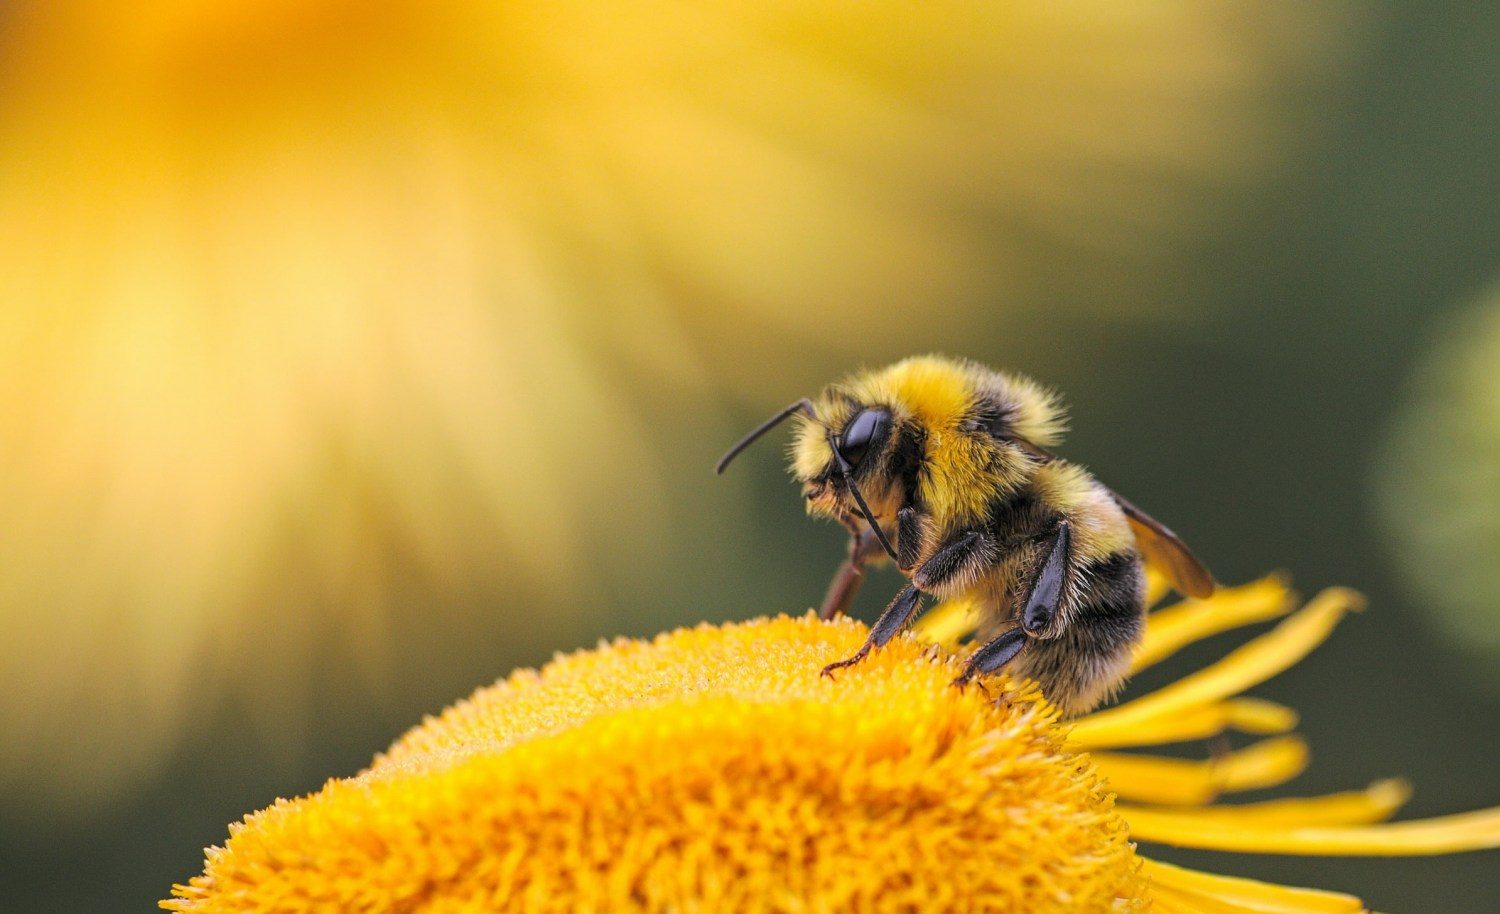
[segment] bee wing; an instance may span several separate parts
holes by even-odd
[[[1124,513],[1135,536],[1138,548],[1144,561],[1164,571],[1174,588],[1188,596],[1201,599],[1212,595],[1216,585],[1210,572],[1175,533],[1111,489],[1105,487]],[[1049,462],[1057,458],[1051,452],[1028,441],[1018,438],[1013,440],[1026,451],[1043,462]]]
[[[1216,585],[1210,572],[1175,533],[1111,489],[1111,495],[1124,512],[1136,538],[1138,549],[1146,562],[1164,571],[1175,589],[1188,596],[1201,599],[1212,595]]]

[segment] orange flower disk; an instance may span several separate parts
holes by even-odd
[[[720,628],[700,627],[559,658],[539,673],[519,672],[414,729],[362,775],[252,815],[167,908],[180,911],[310,910],[906,910],[924,906],[1017,911],[1130,910],[1146,886],[1122,821],[1088,758],[1064,752],[1055,712],[1033,692],[1012,693],[1005,703],[990,704],[982,691],[949,689],[955,662],[932,657],[914,640],[902,640],[838,683],[817,677],[825,658],[851,653],[865,637],[862,625],[780,617]]]
[[[362,774],[249,816],[164,907],[175,911],[844,911],[951,910],[1011,912],[1362,912],[1356,896],[1197,872],[1137,856],[1132,840],[1210,849],[1297,854],[1432,854],[1500,846],[1500,809],[1386,825],[1410,792],[1400,781],[1381,781],[1362,791],[1237,805],[1210,805],[1223,794],[1278,785],[1301,773],[1309,757],[1291,709],[1240,694],[1304,658],[1362,598],[1345,588],[1324,591],[1301,608],[1282,580],[1270,578],[1154,612],[1135,661],[1139,669],[1194,641],[1230,628],[1286,616],[1280,623],[1209,666],[1156,691],[1065,725],[1034,688],[1002,678],[964,692],[950,687],[972,619],[962,602],[935,607],[912,638],[900,639],[832,682],[817,675],[823,663],[856,650],[866,633],[857,622],[780,618],[667,633],[650,642],[622,640],[514,674],[411,730]],[[1265,737],[1221,758],[1195,762],[1117,750],[1214,736],[1228,729]]]

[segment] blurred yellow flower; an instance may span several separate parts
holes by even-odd
[[[1477,682],[1494,690],[1500,687],[1495,665],[1500,658],[1500,287],[1494,287],[1476,305],[1448,320],[1419,362],[1402,405],[1391,423],[1378,467],[1376,496],[1393,560],[1417,606],[1454,648],[1476,657],[1476,662],[1457,665]]]
[[[1423,854],[1500,846],[1500,810],[1381,826],[1407,797],[1405,785],[1383,781],[1362,792],[1234,806],[1208,805],[1218,794],[1278,784],[1301,771],[1307,750],[1295,737],[1277,735],[1211,762],[1196,762],[1098,750],[1202,737],[1232,729],[1284,735],[1297,721],[1290,709],[1237,695],[1294,663],[1323,640],[1359,597],[1338,589],[1324,592],[1275,628],[1208,667],[1152,694],[1065,725],[1035,691],[1002,679],[961,692],[948,686],[960,663],[952,652],[904,637],[831,683],[817,674],[826,660],[855,650],[867,633],[859,623],[788,617],[673,632],[647,642],[621,640],[510,676],[408,732],[362,774],[249,816],[163,908],[183,912],[364,910],[515,911],[880,911],[947,910],[1018,912],[1357,912],[1365,909],[1356,897],[1202,873],[1138,857],[1132,840],[1243,851],[1316,854]],[[1143,667],[1210,633],[1287,613],[1295,601],[1282,582],[1266,580],[1155,613],[1137,662]],[[963,607],[941,609],[924,635],[946,642]]]
[[[560,627],[588,589],[648,555],[678,466],[651,446],[649,405],[622,392],[646,388],[711,415],[710,389],[749,391],[802,371],[809,386],[827,371],[809,349],[866,357],[928,331],[995,326],[994,306],[1143,308],[1147,277],[1219,216],[1216,206],[1281,158],[1297,125],[1289,99],[1336,65],[1343,34],[1326,10],[1245,6],[1232,16],[1187,2],[1026,8],[1003,4],[655,3],[395,3],[158,0],[122,5],[65,1],[9,5],[0,17],[0,455],[1,730],[15,736],[0,757],[0,782],[24,791],[38,812],[91,808],[157,761],[197,702],[217,708],[235,688],[269,721],[300,707],[312,659],[335,644],[381,682],[395,614],[506,603],[519,586],[563,582],[548,609]],[[635,534],[608,542],[595,520],[606,501]],[[821,329],[859,319],[859,334],[807,332],[810,314]]]

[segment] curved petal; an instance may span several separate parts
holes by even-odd
[[[1138,671],[1159,662],[1187,645],[1230,629],[1278,617],[1290,612],[1295,604],[1295,596],[1283,576],[1271,575],[1251,583],[1221,590],[1204,600],[1189,599],[1152,613],[1148,618],[1145,635],[1135,654],[1132,670]]]
[[[1206,873],[1143,858],[1143,874],[1150,878],[1158,910],[1260,912],[1267,914],[1353,914],[1367,910],[1362,902],[1354,896],[1321,890],[1287,886],[1247,879]],[[1160,904],[1164,896],[1171,899],[1165,907]]]
[[[1221,805],[1169,810],[1175,814],[1190,815],[1195,821],[1216,823],[1230,826],[1241,825],[1296,827],[1365,824],[1384,821],[1396,813],[1410,797],[1411,789],[1408,783],[1400,779],[1376,781],[1364,790],[1343,792],[1316,797],[1283,799],[1236,805]],[[1121,804],[1118,808],[1124,811],[1128,819],[1139,812],[1149,813],[1153,810]]]
[[[1164,744],[1211,737],[1231,729],[1247,733],[1266,735],[1288,733],[1297,726],[1298,716],[1295,710],[1276,703],[1259,699],[1241,697],[1188,710],[1176,715],[1158,718],[1131,730],[1095,725],[1089,717],[1079,721],[1068,735],[1068,746],[1080,749],[1103,749]]]
[[[1209,666],[1153,693],[1084,718],[1095,731],[1093,738],[1104,739],[1103,733],[1128,733],[1139,727],[1239,693],[1289,668],[1323,642],[1346,612],[1363,608],[1364,598],[1356,592],[1345,588],[1330,588],[1323,591],[1296,613],[1269,632],[1258,637]]]
[[[1500,806],[1473,812],[1390,824],[1355,826],[1323,826],[1292,828],[1272,824],[1240,823],[1231,824],[1177,811],[1133,809],[1127,813],[1133,839],[1182,847],[1254,853],[1354,856],[1421,856],[1500,848]]]
[[[1132,754],[1094,753],[1092,758],[1108,780],[1109,787],[1121,797],[1166,805],[1195,805],[1207,803],[1224,793],[1276,786],[1298,775],[1305,769],[1309,754],[1307,744],[1299,737],[1289,736],[1264,740],[1216,759],[1198,761]]]

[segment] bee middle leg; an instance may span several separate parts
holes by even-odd
[[[916,614],[920,606],[924,588],[937,587],[970,570],[973,563],[987,555],[989,543],[982,533],[970,531],[958,535],[947,544],[940,548],[913,573],[912,583],[907,585],[888,606],[872,627],[865,644],[852,657],[827,665],[822,671],[822,675],[831,675],[833,670],[851,666],[864,659],[872,649],[884,646],[899,633]]]
[[[922,593],[914,585],[907,585],[895,598],[874,624],[864,645],[851,657],[829,664],[822,669],[821,676],[832,676],[832,671],[854,665],[864,659],[872,649],[888,643],[916,613],[920,605]]]

